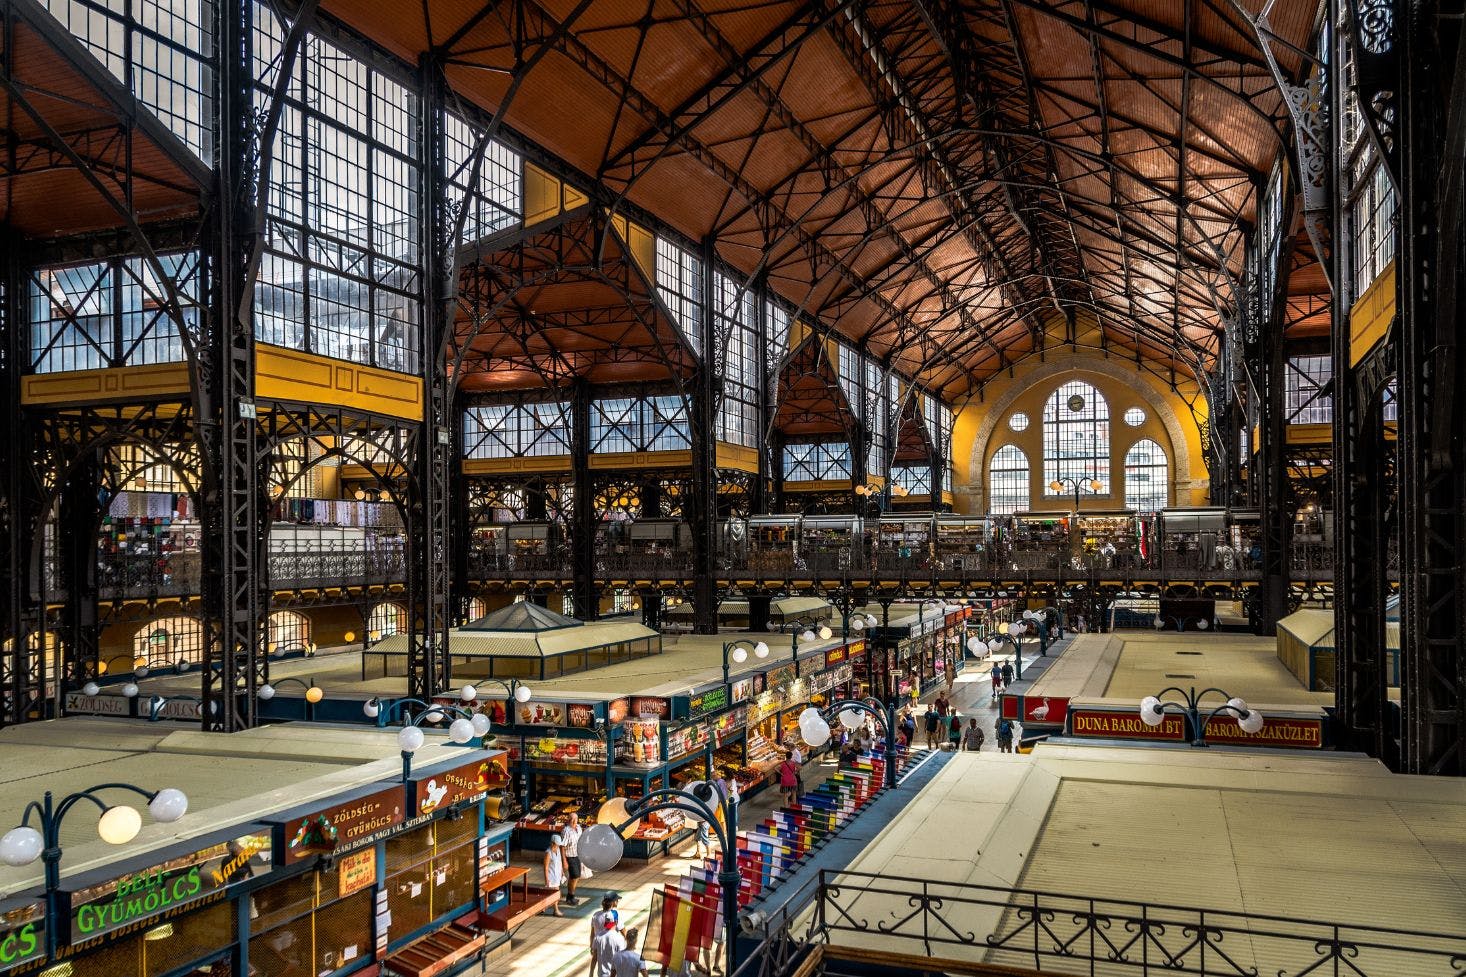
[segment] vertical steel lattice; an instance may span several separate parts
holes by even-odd
[[[572,549],[572,592],[575,616],[586,621],[598,618],[599,598],[596,582],[595,536],[597,519],[594,474],[590,466],[592,390],[586,379],[577,377],[573,382],[571,393],[571,458],[573,478],[570,541]]]
[[[1463,150],[1466,135],[1466,82],[1453,70],[1454,52],[1442,47],[1458,41],[1463,25],[1441,18],[1438,4],[1425,0],[1399,0],[1393,34],[1399,49],[1398,151],[1401,180],[1400,245],[1396,266],[1398,287],[1402,573],[1401,651],[1402,768],[1413,773],[1459,774],[1466,770],[1466,657],[1460,652],[1466,633],[1466,575],[1461,571],[1466,467],[1460,387],[1463,378],[1459,286],[1462,256]]]
[[[248,0],[231,0],[219,3],[219,96],[215,102],[219,152],[215,168],[215,215],[208,228],[210,315],[196,365],[198,397],[197,435],[202,455],[201,539],[205,666],[201,673],[204,728],[227,733],[254,725],[257,688],[269,679],[263,615],[268,604],[265,549],[261,533],[264,511],[259,469],[259,435],[254,404],[254,346],[251,310],[246,298],[259,158],[252,97],[252,3]]]
[[[718,629],[717,612],[718,597],[715,578],[717,481],[716,476],[717,390],[716,365],[718,360],[717,331],[713,327],[713,311],[716,307],[714,288],[716,253],[712,240],[707,240],[702,247],[704,327],[701,331],[702,346],[689,413],[692,448],[691,499],[685,510],[692,536],[693,556],[693,631],[702,634],[716,634]]]

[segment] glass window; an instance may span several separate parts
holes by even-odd
[[[642,398],[616,398],[596,401],[592,404],[590,424],[591,451],[602,453],[618,452],[687,450],[691,447],[690,432],[685,402],[679,395]]]
[[[1030,507],[1030,470],[1029,461],[1025,453],[1015,445],[1005,445],[996,452],[991,460],[989,472],[989,512],[996,514],[1012,513],[1025,510]]]
[[[734,278],[716,271],[714,285],[717,334],[714,346],[720,363],[723,382],[719,405],[717,438],[729,443],[749,447],[758,446],[762,435],[759,403],[760,380],[758,345],[758,296]]]
[[[767,334],[766,355],[766,373],[770,376],[774,375],[788,350],[791,328],[791,318],[789,312],[782,306],[772,299],[765,299],[765,308]]]
[[[702,304],[703,270],[701,261],[694,252],[658,235],[656,239],[655,271],[658,293],[682,331],[695,354],[701,356],[703,311]]]
[[[888,389],[880,364],[867,358],[864,363],[864,395],[866,432],[869,438],[869,446],[867,454],[867,475],[872,476],[885,475],[890,443],[891,405],[885,396]]]
[[[784,450],[784,478],[786,482],[849,479],[851,475],[851,459],[849,444],[842,441],[810,444],[787,444]]]
[[[931,470],[929,466],[901,466],[892,468],[891,474],[893,483],[902,486],[910,495],[929,495],[931,491]]]
[[[375,642],[406,631],[408,627],[406,609],[400,605],[392,602],[384,602],[378,604],[373,608],[368,620],[368,642]]]
[[[1061,385],[1048,399],[1043,414],[1044,493],[1053,497],[1073,494],[1067,486],[1056,493],[1049,487],[1052,482],[1065,479],[1082,481],[1097,480],[1102,486],[1098,494],[1105,495],[1110,493],[1110,416],[1108,404],[1098,390],[1084,381],[1072,380]]]
[[[1147,415],[1143,409],[1138,407],[1131,407],[1124,412],[1123,419],[1128,426],[1135,427],[1139,426],[1145,422]]]
[[[1016,412],[1009,417],[1008,425],[1012,431],[1017,432],[1025,431],[1029,425],[1030,421],[1029,416],[1023,412]]]
[[[473,206],[464,222],[463,243],[471,243],[518,223],[522,214],[522,169],[520,155],[498,140],[489,140],[481,163]],[[465,198],[473,169],[475,152],[484,131],[453,113],[444,111],[443,115],[449,202],[456,206]]]
[[[305,650],[310,641],[310,620],[302,614],[282,609],[271,614],[267,621],[268,632],[267,647],[271,653]]]
[[[203,663],[203,628],[199,619],[186,616],[177,616],[146,623],[134,633],[134,657],[145,659],[150,668],[171,667],[181,660],[193,664]]]
[[[1285,416],[1289,424],[1323,424],[1332,423],[1332,397],[1323,391],[1332,377],[1332,362],[1329,356],[1303,356],[1288,358],[1285,374]]]
[[[1145,512],[1152,512],[1165,508],[1168,503],[1168,462],[1165,452],[1155,440],[1144,439],[1131,446],[1125,457],[1125,507]]]
[[[569,404],[561,402],[547,402],[535,404],[471,406],[464,413],[463,449],[465,458],[503,458],[566,455],[570,453]]]

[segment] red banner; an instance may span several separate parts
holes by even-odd
[[[1185,741],[1185,721],[1180,715],[1168,714],[1159,726],[1152,727],[1142,721],[1137,711],[1133,712],[1102,711],[1089,709],[1075,709],[1070,712],[1071,735],[1116,739],[1140,739],[1170,741]]]

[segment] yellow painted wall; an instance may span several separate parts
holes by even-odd
[[[1396,267],[1393,259],[1353,306],[1350,313],[1350,354],[1351,366],[1358,364],[1387,333],[1395,314],[1396,306]]]
[[[1046,498],[1043,493],[1042,456],[1042,415],[1045,402],[1057,388],[1071,378],[1092,384],[1108,400],[1111,419],[1111,494],[1105,498],[1086,497],[1085,508],[1120,508],[1124,499],[1124,455],[1134,443],[1149,437],[1165,448],[1170,464],[1170,505],[1207,505],[1208,476],[1202,454],[1199,427],[1187,400],[1197,398],[1197,386],[1187,379],[1175,392],[1151,374],[1140,372],[1128,361],[1084,353],[1058,353],[1042,361],[1032,359],[1015,368],[1012,376],[992,381],[985,387],[982,400],[956,405],[952,451],[954,508],[961,513],[986,509],[987,468],[994,452],[1009,443],[1022,448],[1030,462],[1030,498],[1034,509],[1069,509],[1073,498]],[[1121,419],[1129,407],[1141,407],[1147,414],[1145,422],[1133,429]],[[1022,433],[1010,430],[1007,419],[1018,410],[1028,414],[1029,425]],[[1198,413],[1205,418],[1205,401],[1198,402]],[[1178,463],[1178,456],[1186,458],[1184,471]],[[978,444],[991,423],[985,443]],[[1185,451],[1176,450],[1178,437]]]

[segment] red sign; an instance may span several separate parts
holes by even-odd
[[[1267,718],[1258,734],[1243,733],[1233,717],[1218,717],[1209,721],[1205,738],[1209,743],[1305,749],[1318,749],[1322,747],[1322,720],[1299,718]],[[1177,742],[1185,742],[1188,736],[1187,721],[1180,714],[1168,713],[1160,725],[1152,727],[1144,723],[1137,713],[1076,709],[1070,711],[1070,735],[1117,739],[1141,739]]]
[[[1066,697],[1053,697],[1023,696],[1022,701],[1022,722],[1049,725],[1063,725],[1068,711],[1070,700]]]
[[[670,715],[670,700],[665,698],[644,696],[631,698],[629,713],[632,718],[649,717],[655,717],[659,719],[667,719]]]
[[[1022,696],[1003,695],[1000,700],[1000,714],[1002,718],[1013,720],[1017,720],[1020,714],[1022,702]]]
[[[840,645],[826,651],[824,657],[824,664],[826,669],[832,668],[846,659],[848,650],[847,646]]]
[[[417,815],[428,814],[448,806],[462,799],[477,797],[492,789],[504,786],[508,782],[507,761],[503,753],[480,754],[467,763],[449,770],[427,775],[415,781],[414,791]]]
[[[285,824],[284,833],[286,846],[285,863],[292,864],[313,855],[328,854],[337,850],[350,848],[373,837],[375,833],[401,824],[404,820],[404,796],[401,784],[377,793],[325,809],[302,818],[295,818]]]

